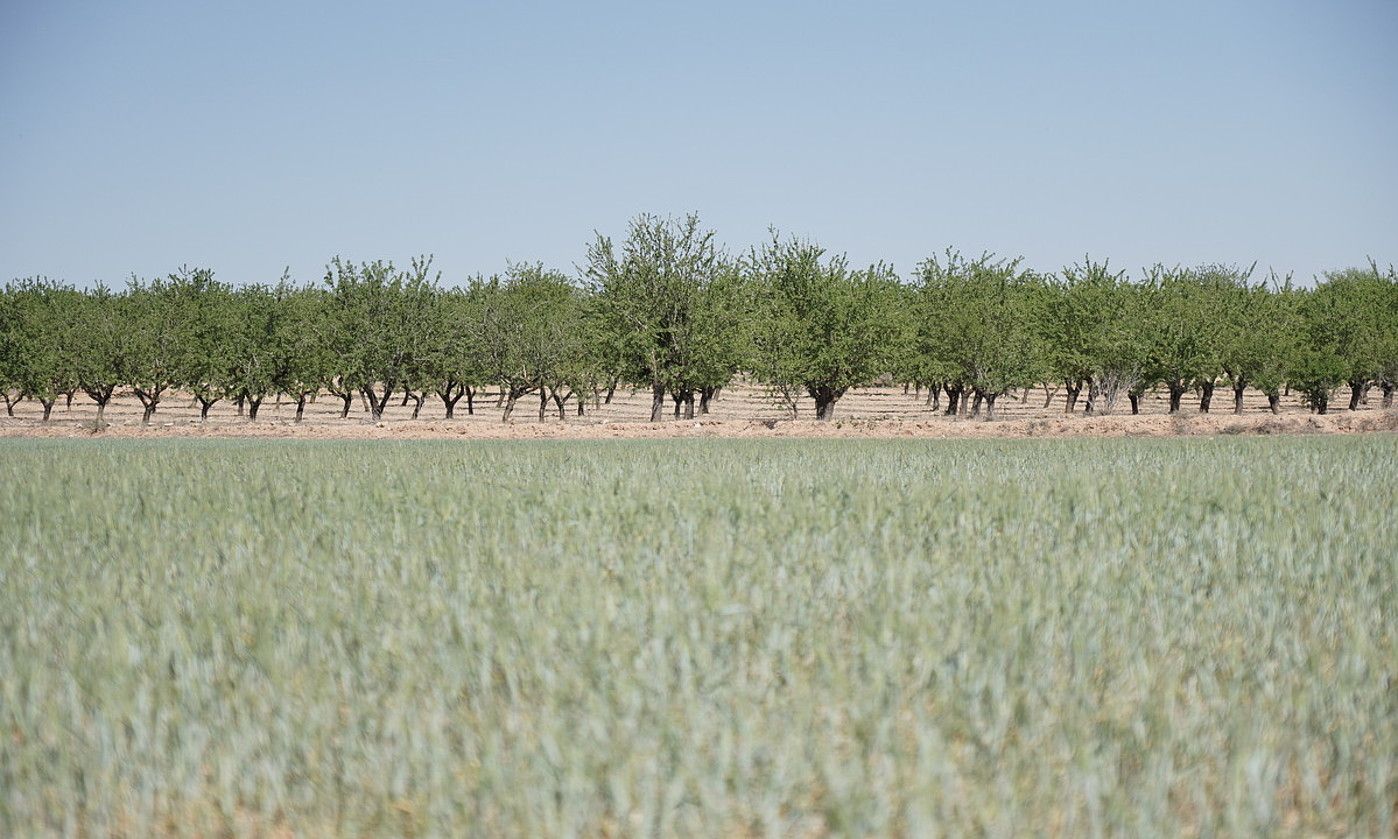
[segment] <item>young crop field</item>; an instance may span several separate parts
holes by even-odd
[[[0,836],[891,835],[1393,835],[1398,798],[1398,435],[1122,440],[840,440],[298,441],[255,439],[0,440]]]

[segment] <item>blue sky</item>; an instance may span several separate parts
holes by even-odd
[[[1373,257],[1398,263],[1398,3],[1383,1],[948,3],[264,3],[18,2],[0,2],[0,279],[41,274],[82,284],[167,273],[182,264],[207,265],[234,282],[275,281],[286,265],[297,279],[318,280],[330,256],[395,259],[432,252],[449,282],[525,260],[571,270],[595,229],[618,237],[636,212],[699,213],[732,249],[746,248],[774,225],[866,262],[884,258],[906,275],[920,258],[947,247],[1025,256],[1029,266],[1050,271],[1089,252],[1133,271],[1148,263],[1253,262],[1301,277]]]

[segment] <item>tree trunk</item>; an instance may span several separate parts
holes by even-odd
[[[467,409],[468,415],[474,415],[474,398],[475,392],[473,388],[467,386],[463,388],[467,401]]]
[[[1212,397],[1216,384],[1212,381],[1205,381],[1200,383],[1201,391],[1201,395],[1199,407],[1201,413],[1208,413],[1210,410]]]
[[[684,419],[692,421],[695,417],[695,392],[691,390],[685,392],[683,401],[684,411]]]
[[[652,384],[652,393],[653,396],[650,422],[661,422],[663,419],[664,399],[665,391],[664,386],[659,384]],[[608,402],[610,402],[610,391],[609,393]]]
[[[1139,415],[1139,404],[1140,394],[1132,392],[1128,392],[1128,397],[1130,404],[1132,415]]]
[[[149,424],[156,410],[158,403],[158,397],[137,390],[136,393],[143,407],[142,420],[142,424]]]
[[[1087,380],[1088,396],[1084,411],[1087,415],[1096,413],[1098,399],[1103,394],[1099,383],[1095,378]]]
[[[14,397],[13,399],[7,390],[3,394],[2,393],[6,408],[6,412],[9,417],[14,417],[14,405],[18,402],[21,397]]]
[[[149,425],[159,403],[159,390],[148,392],[137,389],[136,393],[144,409],[142,419],[142,425]]]
[[[455,407],[463,394],[461,390],[454,390],[448,389],[446,394],[438,393],[444,404],[445,418],[449,420],[454,418],[454,413]]]
[[[972,408],[970,414],[972,417],[976,417],[980,415],[981,410],[984,399],[984,394],[978,389],[973,390],[973,399]]]
[[[581,394],[578,393],[576,403],[576,415],[580,417],[584,416],[586,400]]]
[[[237,407],[237,413],[240,418],[245,414],[245,400],[243,396],[239,396],[234,400]]]
[[[995,419],[995,404],[998,394],[990,393],[984,394],[985,406],[985,420],[988,421]]]
[[[1351,393],[1348,407],[1350,411],[1357,411],[1363,398],[1366,380],[1360,380],[1351,380],[1349,383],[1351,389]]]
[[[517,396],[512,390],[508,398],[505,402],[502,417],[502,422],[509,422],[511,418],[517,400]],[[501,392],[501,398],[505,398],[503,389]]]
[[[295,423],[301,423],[303,420],[304,411],[308,395],[303,393],[298,395],[294,420]]]
[[[560,397],[557,390],[553,390],[552,397],[560,420],[566,420],[566,411],[565,404],[567,397]],[[579,406],[583,401],[579,396]]]
[[[72,403],[74,398],[75,392],[74,390],[69,390],[65,392],[65,411],[71,411]]]
[[[352,406],[353,394],[352,392],[347,392],[337,395],[342,399],[343,403],[341,414],[341,418],[347,418],[349,412]]]
[[[603,404],[610,404],[612,400],[619,382],[618,378],[614,377],[609,382]],[[653,417],[652,421],[656,421]]]
[[[817,421],[828,421],[833,418],[836,403],[843,393],[842,389],[821,386],[808,389],[809,394],[815,402],[816,415]]]
[[[1385,381],[1380,384],[1383,395],[1381,406],[1386,409],[1391,408],[1393,404],[1394,382]]]
[[[1272,414],[1279,414],[1279,394],[1275,392],[1269,392],[1267,396],[1269,408]]]
[[[955,416],[958,411],[959,402],[964,388],[960,385],[954,385],[949,383],[944,386],[947,394],[948,400],[945,415],[950,416]]]
[[[1167,383],[1167,387],[1169,391],[1169,414],[1175,414],[1179,413],[1182,397],[1185,391],[1185,387],[1182,381],[1172,381]]]
[[[1246,385],[1245,381],[1233,384],[1234,402],[1234,413],[1239,414],[1243,413],[1244,392]]]
[[[261,405],[263,401],[263,397],[255,397],[248,396],[248,420],[255,423]]]
[[[1075,382],[1073,383],[1065,384],[1066,395],[1065,406],[1065,413],[1073,413],[1081,392],[1082,386],[1082,382]]]
[[[412,389],[405,389],[400,405],[400,407],[406,407],[410,400],[412,396]]]
[[[699,414],[706,415],[710,413],[710,403],[714,396],[716,388],[712,387],[707,387],[700,390]]]
[[[105,410],[108,399],[102,399],[98,400],[95,400],[97,404],[97,421],[99,424],[103,422]]]
[[[538,418],[540,423],[545,422],[548,399],[548,389],[542,384],[539,385],[539,393],[540,399],[539,403]]]
[[[413,393],[412,396],[414,403],[414,407],[411,419],[415,420],[419,419],[421,409],[426,395],[425,391]]]
[[[219,400],[215,399],[206,399],[202,397],[195,397],[200,404],[200,418],[201,422],[207,421],[207,417],[212,407]]]
[[[361,398],[367,402],[371,420],[376,423],[382,419],[393,390],[393,384],[385,383],[382,398],[375,394],[372,386],[365,386],[360,390]]]
[[[42,421],[47,422],[50,420],[52,409],[56,401],[56,397],[46,400],[40,397],[39,400],[43,408]]]

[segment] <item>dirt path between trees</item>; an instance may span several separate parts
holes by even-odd
[[[293,424],[294,404],[265,402],[256,423],[239,416],[231,402],[218,403],[207,421],[200,421],[197,405],[181,394],[166,396],[149,427],[140,424],[140,407],[134,397],[122,394],[107,409],[105,427],[97,427],[95,405],[80,395],[68,409],[60,401],[50,422],[42,422],[39,405],[27,401],[16,407],[16,417],[0,416],[0,437],[86,437],[119,438],[194,437],[265,437],[345,439],[634,439],[680,437],[961,438],[1093,437],[1398,432],[1398,409],[1379,409],[1377,397],[1357,411],[1338,409],[1326,415],[1313,415],[1294,399],[1285,400],[1281,414],[1271,414],[1261,393],[1246,393],[1243,413],[1233,414],[1231,399],[1216,399],[1213,413],[1199,413],[1195,403],[1171,417],[1162,394],[1147,394],[1139,416],[1065,414],[1062,394],[1046,403],[1042,390],[1000,400],[995,421],[945,416],[926,404],[925,394],[903,393],[901,388],[861,388],[839,401],[834,421],[816,422],[811,404],[798,405],[797,419],[754,386],[736,385],[713,402],[712,413],[695,419],[648,423],[649,393],[618,393],[611,405],[588,405],[580,418],[570,402],[567,419],[560,420],[553,406],[541,423],[535,406],[521,405],[511,423],[502,423],[493,392],[477,396],[475,415],[467,414],[463,401],[453,419],[446,419],[440,402],[430,397],[418,420],[411,419],[412,408],[393,400],[382,422],[369,422],[357,403],[347,419],[339,417],[340,400],[324,397],[308,407],[304,423]]]

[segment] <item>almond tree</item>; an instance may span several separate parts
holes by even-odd
[[[1087,389],[1086,413],[1112,413],[1120,393],[1135,392],[1144,375],[1145,351],[1140,332],[1138,288],[1127,280],[1125,272],[1112,270],[1107,261],[1097,262],[1086,256],[1082,262],[1064,268],[1058,277],[1046,277],[1041,288],[1042,295],[1036,308],[1048,374],[1063,383],[1066,393],[1065,412],[1072,413],[1083,389]]]
[[[924,297],[924,326],[934,340],[924,342],[957,390],[952,391],[953,411],[959,399],[961,412],[966,412],[964,386],[975,397],[969,412],[975,416],[984,408],[986,420],[994,419],[997,399],[1011,389],[1026,387],[1040,380],[1044,366],[1039,327],[1035,313],[1038,277],[1019,268],[1021,259],[1006,260],[987,253],[972,261],[951,250],[943,258],[931,257],[919,265],[918,273]]]
[[[431,276],[431,257],[414,258],[408,271],[399,270],[390,262],[378,261],[356,265],[336,257],[327,269],[325,283],[331,299],[333,344],[340,368],[335,382],[347,404],[355,391],[365,400],[372,421],[380,421],[393,392],[410,384],[414,371],[415,336],[427,316],[436,280]]]
[[[1251,386],[1267,395],[1270,410],[1275,414],[1279,409],[1280,392],[1292,360],[1298,327],[1296,322],[1294,300],[1289,279],[1280,282],[1274,274],[1267,283],[1249,283],[1241,274],[1236,282],[1219,287],[1219,298],[1212,315],[1218,320],[1220,332],[1220,360],[1222,371],[1233,392],[1233,413],[1242,413],[1245,390]]]
[[[146,284],[133,277],[126,293],[120,299],[119,307],[126,328],[118,355],[121,381],[130,386],[143,406],[142,422],[148,425],[167,390],[185,381],[189,348],[195,344],[192,338],[193,322],[189,300],[197,288],[212,283],[212,271],[185,267],[165,279],[155,279]]]
[[[1387,278],[1372,261],[1368,268],[1328,272],[1323,282],[1316,287],[1313,311],[1320,320],[1324,340],[1331,344],[1343,367],[1344,383],[1350,387],[1348,406],[1350,410],[1357,410],[1369,386],[1383,379],[1385,368],[1392,359],[1385,359],[1386,334],[1394,330],[1390,306],[1392,271]]]
[[[296,404],[294,422],[302,422],[307,401],[319,392],[333,374],[334,364],[331,355],[328,294],[323,290],[313,287],[294,286],[285,276],[273,292],[279,313],[275,324],[271,343],[273,358],[273,388],[290,397]]]
[[[21,384],[21,356],[18,326],[19,309],[12,283],[0,288],[0,397],[4,400],[7,416],[14,417],[14,406],[23,399],[23,390]]]
[[[1288,379],[1293,389],[1299,392],[1310,409],[1319,415],[1328,413],[1331,394],[1344,383],[1351,368],[1341,352],[1337,327],[1347,315],[1338,310],[1340,302],[1334,294],[1323,294],[1317,289],[1298,293],[1297,307],[1302,335],[1290,367]]]
[[[474,414],[475,391],[486,379],[482,355],[479,309],[482,300],[472,289],[449,289],[435,288],[432,293],[431,301],[417,339],[421,348],[417,356],[419,367],[417,375],[424,390],[430,390],[442,401],[447,419],[453,419],[456,405],[465,397],[467,414]]]
[[[585,339],[582,331],[583,303],[582,292],[561,273],[545,269],[540,265],[511,265],[505,275],[476,283],[472,291],[481,302],[478,325],[485,369],[490,379],[500,384],[506,397],[502,421],[510,421],[519,398],[537,392],[539,399],[538,415],[541,421],[545,419],[548,404],[568,383],[585,351]]]
[[[265,285],[257,284],[240,288],[232,297],[229,321],[229,356],[227,392],[244,404],[248,421],[257,421],[260,408],[266,397],[276,391],[279,375],[285,363],[285,349],[279,344],[288,337],[282,322],[287,314],[276,290]]]
[[[39,402],[43,409],[43,421],[49,421],[56,398],[78,387],[74,333],[77,310],[82,296],[72,287],[43,278],[32,278],[11,283],[5,293],[10,302],[8,330],[11,359],[11,381],[18,392]],[[7,405],[13,404],[7,394]]]
[[[236,334],[242,323],[234,291],[230,286],[215,279],[212,270],[183,268],[172,279],[168,289],[171,306],[177,308],[186,327],[182,343],[178,348],[178,386],[192,394],[200,406],[200,419],[206,420],[212,407],[224,398],[241,396],[233,390],[236,362]]]
[[[1194,271],[1157,265],[1149,270],[1145,288],[1147,316],[1142,323],[1148,347],[1148,381],[1165,385],[1169,394],[1169,413],[1179,413],[1183,394],[1198,383],[1207,381],[1211,389],[1219,368],[1217,343],[1213,336],[1211,304],[1214,299]]]
[[[702,228],[697,215],[691,214],[682,219],[665,219],[645,214],[634,219],[619,255],[610,239],[599,234],[589,247],[585,278],[598,298],[598,327],[603,343],[615,350],[623,379],[650,386],[652,395],[651,422],[662,421],[665,393],[684,393],[702,385],[694,381],[690,364],[696,355],[696,344],[708,337],[703,333],[708,324],[696,316],[706,288],[717,280],[725,264],[712,231]]]
[[[121,380],[119,355],[123,349],[123,334],[128,327],[122,317],[121,300],[104,286],[99,285],[92,291],[80,296],[76,306],[75,323],[72,333],[74,352],[75,379],[78,386],[97,406],[97,417],[99,424],[104,421],[105,410]]]
[[[836,403],[851,387],[866,384],[891,369],[901,335],[899,309],[902,298],[897,278],[891,268],[880,263],[861,270],[851,270],[844,255],[826,257],[824,249],[814,244],[793,239],[783,240],[774,232],[770,242],[749,254],[746,264],[756,301],[756,318],[752,326],[754,374],[761,380],[781,390],[801,389],[814,400],[817,420],[827,421],[833,417]]]
[[[1378,361],[1378,384],[1382,392],[1382,407],[1387,408],[1393,407],[1394,390],[1398,383],[1398,272],[1391,264],[1386,274],[1379,309],[1380,332],[1377,349]]]

